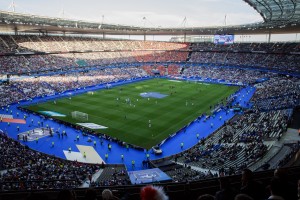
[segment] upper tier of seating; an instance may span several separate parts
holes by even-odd
[[[211,43],[195,43],[191,45],[191,49],[195,51],[227,51],[238,52],[236,51],[243,52],[251,52],[278,53],[282,53],[299,52],[300,50],[300,44],[295,42],[291,43],[287,42],[288,43],[236,43],[229,45],[223,45]]]
[[[90,50],[94,51],[113,50],[163,50],[161,51],[171,50],[188,49],[188,43],[155,42],[151,41],[146,41],[106,40],[102,40],[94,38],[69,37],[53,36],[22,36],[2,35],[0,38],[0,53],[7,53],[12,52],[16,53],[32,51],[35,52],[56,52],[79,51],[86,51]]]
[[[55,36],[25,36],[1,35],[0,40],[0,70],[0,74],[15,73],[29,73],[53,70],[68,70],[74,67],[94,66],[121,63],[146,62],[196,62],[205,64],[238,66],[243,67],[252,67],[266,69],[271,69],[294,73],[299,73],[300,51],[300,43],[238,43],[230,45],[218,45],[211,43],[177,43],[148,41],[102,40],[94,38],[69,37]],[[8,55],[5,53],[17,54],[17,56]],[[36,51],[36,55],[31,53]]]

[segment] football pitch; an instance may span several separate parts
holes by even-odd
[[[52,117],[60,120],[72,123],[94,123],[108,128],[93,130],[119,139],[124,142],[140,146],[148,149],[157,144],[195,119],[202,114],[210,112],[210,107],[218,103],[223,99],[227,98],[231,94],[238,90],[238,86],[229,86],[217,84],[210,84],[180,81],[176,81],[165,79],[153,79],[144,81],[128,84],[107,89],[100,90],[79,95],[38,104],[25,107],[28,109],[36,112],[45,111],[50,111],[66,115],[65,117]],[[76,119],[72,118],[71,112],[78,111],[88,114],[88,121]]]

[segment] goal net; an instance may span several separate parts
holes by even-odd
[[[77,111],[73,111],[72,113],[71,111],[72,118],[75,119],[83,121],[88,121],[88,114],[86,113],[81,112]]]

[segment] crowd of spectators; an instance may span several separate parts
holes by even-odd
[[[230,52],[232,53],[224,52],[193,52],[189,61],[194,62],[205,64],[221,65],[234,66],[238,66],[241,68],[253,68],[268,69],[287,72],[294,73],[299,73],[299,69],[298,64],[300,60],[298,54],[276,54],[254,53],[236,53]]]
[[[269,74],[256,71],[214,67],[192,66],[183,68],[175,64],[171,64],[166,70],[166,66],[158,65],[151,65],[133,66],[104,68],[82,72],[67,73],[58,75],[34,77],[24,77],[17,79],[12,79],[9,84],[4,84],[0,85],[1,95],[0,105],[2,106],[25,99],[33,98],[39,96],[45,96],[51,94],[58,93],[79,88],[83,88],[88,86],[129,79],[143,77],[149,75],[153,75],[156,70],[162,75],[167,75],[175,77],[182,76],[207,80],[205,79],[224,80],[228,82],[240,84],[249,84],[254,82],[258,79],[272,76]]]
[[[145,41],[109,40],[105,40],[97,38],[88,37],[56,36],[39,36],[35,35],[27,36],[4,35],[0,37],[6,44],[2,45],[1,52],[12,52],[19,51],[17,52],[36,51],[43,52],[64,51],[83,51],[92,50],[96,51],[107,50],[142,50],[146,49],[159,50],[169,50],[184,49],[188,47],[188,43],[173,43],[167,42]],[[16,47],[14,48],[5,48],[8,47]]]
[[[51,76],[29,77],[24,77],[20,79],[11,80],[9,84],[4,84],[0,85],[0,95],[1,99],[0,102],[0,106],[4,106],[11,103],[15,103],[22,100],[29,99],[40,96],[44,96],[56,93],[61,93],[67,91],[94,85],[101,84],[123,80],[143,77],[148,75],[142,68],[138,67],[134,67],[128,66],[129,67],[118,68],[120,67],[112,68],[104,68],[100,70],[91,71],[85,72],[76,72],[67,74],[55,75]]]
[[[229,144],[213,145],[201,146],[197,145],[188,151],[183,153],[178,157],[176,159],[177,162],[183,162],[191,166],[199,167],[206,170],[217,170],[220,176],[229,175],[239,174],[242,170],[250,164],[258,160],[265,154],[267,150],[267,146],[261,142],[259,143],[237,144]]]
[[[256,110],[256,111],[233,118],[208,138],[199,142],[197,145],[176,157],[174,161],[202,168],[208,170],[218,170],[220,174],[230,175],[240,173],[242,169],[251,165],[264,156],[268,149],[268,145],[263,142],[271,139],[275,140],[279,139],[286,130],[288,121],[291,116],[291,110],[281,110],[265,112],[260,112]]]
[[[130,185],[131,183],[126,169],[124,165],[119,165],[121,166],[108,166],[103,169],[103,171],[96,181],[92,182],[91,185],[92,186],[98,186],[96,187],[103,186],[111,186],[126,185]]]
[[[134,186],[135,187],[113,188],[109,187],[109,189],[104,187],[98,188],[92,188],[76,190],[77,189],[63,189],[49,193],[50,192],[37,192],[31,191],[25,199],[29,200],[34,199],[55,199],[59,200],[66,199],[74,200],[78,199],[91,200],[103,199],[104,200],[114,200],[121,199],[125,200],[130,199],[153,200],[163,200],[183,198],[202,200],[263,200],[267,199],[282,200],[298,200],[300,192],[300,179],[298,180],[293,177],[287,169],[283,168],[279,168],[274,171],[274,174],[267,174],[262,177],[246,168],[242,172],[241,176],[225,177],[221,177],[217,179],[212,179],[201,182],[188,182],[184,185],[169,185],[165,184],[157,186],[158,185],[144,185],[140,187]],[[15,196],[11,193],[8,197],[11,199]]]
[[[21,92],[15,88],[10,86],[10,85],[1,84],[0,87],[0,106],[5,106],[11,103],[17,102],[21,100],[26,99],[26,96]]]
[[[218,65],[224,65],[270,69],[295,73],[299,72],[298,64],[300,61],[298,54],[300,49],[298,43],[237,43],[230,45],[218,45],[211,43],[177,43],[165,42],[143,41],[137,41],[103,40],[95,38],[72,37],[52,36],[18,36],[6,35],[0,37],[0,53],[16,53],[39,52],[55,52],[53,54],[7,56],[0,56],[0,73],[23,73],[50,70],[64,70],[73,67],[104,65],[120,63],[147,62],[194,62]]]
[[[118,63],[147,62],[186,61],[188,54],[187,50],[189,46],[185,43],[156,42],[144,41],[130,41],[104,40],[93,38],[67,37],[53,36],[17,36],[8,35],[0,37],[0,53],[17,53],[40,52],[54,52],[54,54],[7,56],[0,56],[0,73],[26,73],[39,72],[49,70],[64,70],[73,67],[104,65]]]
[[[222,45],[208,42],[206,43],[194,43],[190,46],[193,50],[204,51],[223,51],[230,52],[234,51],[251,52],[256,52],[277,53],[284,53],[295,52],[299,52],[300,48],[300,47],[299,43],[292,42],[292,43],[286,42],[288,43],[236,43],[228,45]]]
[[[202,172],[194,170],[190,167],[185,166],[181,166],[174,169],[170,169],[164,172],[171,177],[173,182],[187,182],[194,181],[211,178],[218,177],[218,174],[215,173],[215,174],[210,171]]]
[[[290,146],[291,150],[291,152],[286,155],[285,156],[285,157],[278,162],[277,168],[283,167],[287,164],[292,161],[293,162],[292,158],[298,153],[299,153],[300,147],[300,141],[296,142],[298,143],[286,144],[286,145]]]
[[[226,65],[230,65],[244,67],[254,67],[259,68],[272,69],[282,71],[287,71],[293,73],[298,72],[299,74],[299,69],[298,65],[299,61],[299,57],[296,52],[300,52],[299,43],[237,43],[229,45],[222,45],[210,43],[195,43],[191,45],[191,49],[194,51],[191,55],[190,62],[197,62],[209,64]]]
[[[185,67],[184,72],[183,70],[182,76],[188,77],[191,78],[200,78],[204,79],[208,78],[218,80],[224,80],[233,83],[242,83],[249,84],[254,83],[259,79],[271,76],[271,74],[265,73],[258,71],[251,70],[247,70],[232,68],[221,67],[203,66],[192,66],[188,67]]]
[[[253,84],[257,89],[252,99],[253,107],[244,114],[234,118],[223,126],[206,140],[202,140],[195,146],[176,157],[174,161],[205,169],[218,171],[220,175],[231,175],[241,173],[243,169],[249,166],[264,156],[269,147],[263,142],[267,139],[279,139],[286,130],[291,113],[290,109],[300,104],[300,96],[299,80],[295,78],[280,76],[266,72],[229,67],[193,66],[171,64],[167,67],[159,64],[149,65],[118,67],[107,67],[92,71],[76,72],[50,76],[38,77],[25,77],[0,85],[0,106],[39,96],[44,96],[55,93],[59,93],[88,86],[141,77],[148,75],[153,75],[153,71],[157,71],[162,75],[181,76],[189,78],[223,80],[233,83],[248,84]],[[68,68],[74,66],[97,65],[117,63],[186,61],[189,51],[173,51],[177,50],[188,50],[188,44],[157,42],[127,41],[104,41],[92,38],[82,38],[27,36],[0,36],[0,52],[4,53],[11,52],[46,51],[72,51],[131,50],[120,52],[98,52],[24,56],[0,56],[0,72],[4,74],[11,72],[17,73]],[[0,170],[6,170],[0,175],[1,189],[2,190],[65,188],[77,187],[83,183],[88,175],[92,174],[98,169],[96,166],[63,160],[31,150],[1,133],[0,138]],[[198,51],[191,54],[190,62],[197,62],[209,64],[248,66],[298,72],[299,57],[289,52],[299,52],[300,46],[296,44],[237,44],[225,46],[208,43],[203,43],[196,45],[192,45],[192,50]],[[95,186],[125,185],[129,183],[128,174],[122,169],[107,168],[97,181],[91,184]],[[212,177],[212,173],[203,174],[185,167],[168,172],[175,182],[185,180],[195,180]],[[267,79],[267,81],[256,84],[258,79]],[[247,51],[241,54],[233,51]]]
[[[64,160],[32,150],[16,141],[8,137],[5,133],[1,132],[0,135],[0,170],[2,170],[0,176],[0,182],[1,186],[0,190],[4,191],[11,190],[25,190],[65,188],[72,188],[80,186],[87,178],[90,174],[94,174],[100,167],[96,165],[87,164]]]
[[[297,78],[283,77],[284,76],[279,77],[273,76],[268,80],[262,83],[256,84],[255,87],[257,88],[256,92],[251,100],[254,104],[254,108],[260,110],[268,110],[279,109],[292,108],[300,105],[300,82]]]

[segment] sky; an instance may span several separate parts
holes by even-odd
[[[165,28],[172,27],[178,28],[189,27],[221,26],[225,25],[234,25],[261,22],[262,18],[254,9],[242,0],[104,0],[15,0],[0,0],[0,10],[7,11],[13,11],[12,1],[14,5],[15,12],[52,17],[56,17],[89,21],[111,24],[116,24],[145,27]],[[268,41],[268,35],[259,35],[255,36],[236,36],[234,41],[249,42],[264,42]],[[300,34],[290,34],[288,35],[272,35],[271,41],[300,41]],[[172,36],[148,36],[146,40],[160,40],[165,41],[169,40]],[[108,36],[126,39],[143,39],[143,36]]]
[[[156,27],[185,27],[208,26],[225,25],[225,14],[226,16],[226,25],[234,25],[248,23],[253,23],[262,21],[261,17],[255,10],[242,0],[104,0],[30,0],[0,0],[0,10],[9,11],[13,11],[12,1],[16,12],[46,16],[67,18],[81,20],[93,21],[114,24],[120,24],[137,26]]]

